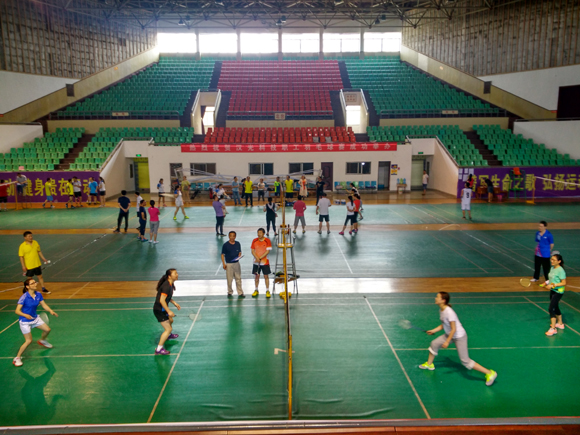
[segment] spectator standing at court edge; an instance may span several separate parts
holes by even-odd
[[[9,185],[8,184],[4,184],[6,180],[0,179],[0,211],[7,211],[8,193],[8,189]]]
[[[323,178],[319,176],[318,178],[317,176],[316,187],[316,205],[318,205],[319,200],[321,197],[324,191],[324,187],[326,183],[321,179]]]
[[[136,199],[136,214],[139,219],[140,213],[140,205],[143,200],[142,195],[141,197],[140,192],[136,191],[135,193]],[[140,226],[136,227],[137,232],[138,231],[140,231]]]
[[[492,199],[493,201],[494,187],[493,183],[490,178],[486,178],[485,180],[486,186],[487,184],[488,199],[488,203],[491,203]]]
[[[215,225],[216,232],[216,236],[226,236],[223,232],[223,227],[225,212],[223,204],[219,200],[217,196],[214,196],[214,200],[212,204],[216,214],[216,227]]]
[[[232,184],[232,196],[234,200],[234,205],[236,206],[241,205],[240,195],[239,188],[240,184],[237,177],[234,177]]]
[[[119,233],[122,220],[125,219],[125,226],[124,230],[127,234],[128,224],[129,212],[131,205],[130,199],[126,195],[127,193],[124,189],[121,193],[121,197],[118,198],[119,212],[118,219],[118,223],[115,233]]]
[[[306,227],[304,213],[306,209],[306,205],[303,201],[303,197],[300,195],[298,195],[297,200],[292,207],[295,211],[294,229],[292,233],[296,234],[297,227],[299,222],[300,222],[302,226],[303,234],[305,233],[305,225]]]
[[[91,205],[92,204],[97,205],[98,201],[98,184],[94,179],[93,177],[89,177],[89,196],[87,205]]]
[[[247,208],[248,206],[248,198],[250,201],[251,207],[253,207],[253,183],[250,178],[249,175],[246,179],[245,186],[245,203]]]
[[[190,198],[190,183],[187,179],[185,175],[181,183],[182,191],[184,202],[186,204],[189,202]]]
[[[543,268],[545,281],[549,281],[549,274],[551,266],[550,261],[551,255],[554,245],[554,240],[552,234],[547,229],[548,225],[546,221],[540,221],[539,224],[538,230],[536,234],[535,240],[537,244],[535,250],[535,266],[533,279],[529,280],[532,282],[538,282],[540,275],[540,269]],[[541,284],[543,287],[545,284]]]
[[[159,206],[165,208],[166,207],[164,194],[165,194],[164,180],[160,178],[158,185],[157,184],[158,194]]]
[[[105,207],[106,201],[106,189],[105,180],[101,177],[99,177],[99,184],[98,184],[100,203],[100,207]]]
[[[429,176],[427,173],[424,169],[422,179],[423,191],[423,195],[426,195]]]
[[[47,264],[48,260],[44,256],[37,241],[33,240],[32,232],[28,231],[23,232],[24,242],[20,245],[18,253],[23,272],[26,277],[30,278],[37,276],[42,288],[42,293],[47,294],[51,294],[51,292],[46,289],[42,274],[41,259]]]
[[[274,194],[276,197],[280,197],[280,188],[281,184],[280,177],[277,177],[275,182],[274,183]]]
[[[302,175],[300,181],[299,179],[299,184],[300,188],[299,193],[304,199],[307,198],[308,194],[307,187],[308,189],[308,182],[305,176],[306,175]]]
[[[258,202],[263,201],[265,201],[265,192],[266,186],[263,178],[261,178],[258,184]]]
[[[284,180],[286,192],[286,198],[291,199],[293,198],[294,188],[294,180],[291,180],[289,175],[287,175],[286,178],[285,182]]]
[[[227,284],[228,289],[227,294],[227,298],[233,298],[233,293],[232,282],[235,277],[236,284],[236,288],[239,298],[245,298],[242,286],[241,272],[241,268],[239,261],[242,255],[241,244],[236,241],[236,231],[230,231],[228,235],[229,239],[222,247],[221,257],[223,268],[226,272]]]
[[[79,207],[83,207],[82,202],[82,184],[81,180],[76,177],[73,177],[72,180],[73,190],[74,194],[75,202]]]
[[[22,198],[21,201],[24,201],[24,197],[26,194],[26,189],[28,182],[28,180],[26,176],[21,173],[17,173],[16,182],[17,180],[16,187],[17,196]]]
[[[322,234],[322,229],[323,221],[326,221],[327,234],[330,234],[329,223],[329,207],[331,207],[331,201],[326,197],[326,193],[322,192],[317,204],[316,210],[316,214],[319,215],[319,227],[318,234]]]
[[[46,182],[44,186],[46,195],[46,199],[44,203],[43,201],[42,208],[45,208],[48,202],[50,204],[50,208],[54,209],[54,203],[53,190],[55,187],[55,185],[52,178],[49,177]]]

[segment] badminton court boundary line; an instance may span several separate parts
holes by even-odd
[[[557,349],[580,349],[580,346],[576,346],[570,345],[572,346],[526,346],[520,347],[516,346],[498,347],[489,347],[469,348],[469,350],[512,350],[535,349],[550,349],[548,350]],[[428,351],[428,348],[398,348],[394,350],[401,351]],[[450,348],[439,350],[457,350],[454,348],[448,347]]]
[[[8,326],[1,331],[0,330],[0,334],[4,333],[7,330],[12,326],[18,322],[19,321],[18,319],[16,320]]]
[[[90,281],[86,283],[80,288],[68,297],[67,299],[70,299],[82,290],[91,283]]]
[[[528,301],[546,313],[549,314],[549,312],[536,303],[525,297]],[[577,334],[578,335],[580,335],[580,332],[579,332],[573,328],[568,324],[565,324],[567,328],[571,330]]]
[[[199,307],[194,319],[185,338],[169,373],[164,384],[147,421],[147,423],[150,423],[167,386],[170,379],[178,361],[186,343],[197,320],[200,312],[203,307],[205,300],[204,300]]]
[[[338,241],[334,235],[334,232],[333,235],[333,239],[334,239],[337,246],[351,274],[353,274],[353,272],[338,242]]]
[[[427,418],[430,420],[431,418],[417,391],[414,386],[396,351],[386,333],[383,328],[370,303],[366,297],[364,297],[367,304],[370,310],[385,338],[395,357],[409,384],[417,399]]]

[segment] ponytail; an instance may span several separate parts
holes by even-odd
[[[439,293],[440,297],[444,300],[446,305],[450,307],[451,307],[450,301],[450,297],[449,293],[442,291],[440,292]]]
[[[559,267],[560,265],[563,269],[564,267],[564,261],[561,255],[559,254],[553,254],[552,256],[556,258],[559,262]]]
[[[352,206],[354,205],[353,200],[353,198],[351,194],[350,196],[348,196],[349,201],[350,199],[351,206]]]
[[[176,270],[177,269],[171,268],[169,269],[167,269],[165,273],[158,282],[156,289],[158,292],[161,287],[168,279],[172,272]]]

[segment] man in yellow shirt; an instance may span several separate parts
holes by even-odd
[[[250,203],[253,208],[253,183],[251,180],[250,176],[248,176],[245,181],[244,186],[245,199],[246,203],[246,208],[248,205],[248,199],[250,199]]]
[[[284,180],[286,191],[286,195],[285,193],[286,198],[293,198],[293,194],[294,190],[293,191],[294,185],[294,180],[291,180],[289,175],[287,175],[286,178],[285,182]]]
[[[54,181],[53,179],[49,177],[44,185],[46,195],[46,199],[42,206],[44,209],[48,202],[51,206],[50,208],[54,209],[54,202],[53,191],[55,187]]]
[[[39,245],[37,241],[33,240],[33,234],[29,231],[25,231],[23,234],[24,238],[24,242],[20,245],[18,253],[22,267],[23,275],[29,277],[37,276],[42,288],[42,293],[47,294],[52,293],[45,288],[44,281],[42,276],[41,259],[46,263],[49,262],[42,253]]]
[[[72,183],[72,179],[68,179],[67,181],[66,188],[66,193],[69,197],[69,199],[65,205],[66,208],[69,208],[69,203],[71,209],[74,209],[74,202],[75,198],[74,193],[74,188]]]

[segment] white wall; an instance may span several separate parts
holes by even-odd
[[[413,153],[413,155],[419,155],[419,152],[426,156],[430,155],[434,155],[435,151],[435,145],[436,141],[432,138],[428,138],[426,139],[410,139]]]
[[[75,79],[54,77],[48,76],[0,71],[0,114],[5,113],[45,96],[60,89],[64,88],[66,84],[71,84],[80,80]]]
[[[130,177],[130,171],[129,166],[133,164],[133,159],[138,153],[143,157],[148,157],[149,143],[146,141],[124,141],[111,158],[111,159],[103,169],[100,176],[105,180],[107,191],[107,197],[118,195],[122,190],[135,191],[135,179]],[[163,149],[167,147],[157,147]],[[152,161],[150,161],[150,166],[152,165]]]
[[[41,125],[20,125],[0,124],[0,153],[10,152],[10,148],[15,147],[22,147],[24,142],[31,142],[38,137],[43,137],[43,129]],[[1,105],[1,98],[0,103]]]
[[[434,156],[431,164],[429,177],[429,188],[437,190],[452,195],[456,198],[457,192],[458,167],[454,161],[439,142],[434,139]]]
[[[521,134],[526,138],[531,138],[537,143],[544,143],[547,148],[555,148],[560,154],[569,154],[572,159],[580,159],[580,121],[548,121],[540,122],[514,122],[514,134]]]
[[[546,109],[554,111],[557,110],[559,87],[564,86],[576,85],[580,84],[580,65],[567,66],[515,73],[505,74],[501,74],[479,77],[478,78],[485,81],[492,81],[493,86],[497,87],[520,97]]]

